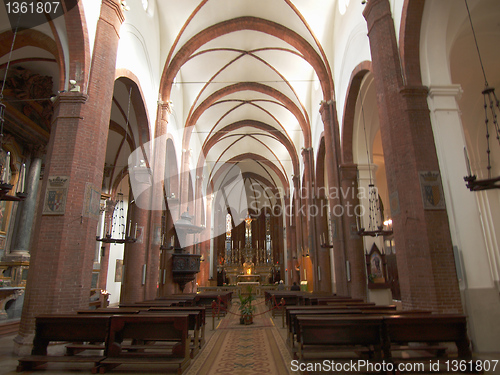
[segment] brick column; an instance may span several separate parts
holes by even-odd
[[[354,298],[360,298],[366,301],[367,295],[366,274],[366,270],[363,246],[363,239],[357,234],[356,215],[360,213],[357,207],[359,206],[357,176],[357,164],[344,164],[340,166],[341,176],[341,187],[345,198],[344,203],[343,228],[347,259],[350,264],[350,280],[348,283],[349,291],[349,295]]]
[[[363,13],[368,25],[373,71],[376,85],[380,122],[380,126],[387,176],[394,233],[397,251],[397,260],[403,304],[404,308],[423,308],[439,311],[457,312],[462,311],[446,209],[441,204],[443,198],[439,173],[439,169],[427,102],[427,89],[423,87],[404,87],[393,21],[388,0],[370,0]],[[429,201],[422,192],[429,188],[434,194]],[[422,174],[427,172],[434,181],[426,180]]]
[[[303,188],[305,191],[305,198],[303,202],[305,209],[305,221],[307,237],[306,246],[311,259],[310,259],[312,266],[312,290],[309,284],[309,290],[319,291],[318,274],[318,251],[316,247],[316,240],[315,219],[314,214],[317,214],[318,208],[314,206],[314,191],[313,172],[314,168],[313,166],[314,160],[313,162],[312,148],[303,148],[302,153],[304,168],[304,184]],[[308,278],[311,279],[310,275]]]
[[[294,276],[293,281],[297,281],[298,285],[302,279],[302,273],[304,265],[302,258],[303,248],[303,244],[302,219],[300,214],[302,207],[300,184],[300,180],[299,176],[293,176],[294,191],[295,199],[294,206],[295,204],[294,215],[295,228],[294,235],[294,243],[296,260],[297,264],[301,264],[299,272],[294,272]]]
[[[324,126],[325,146],[325,157],[327,170],[328,188],[328,197],[330,209],[330,215],[332,222],[332,241],[335,267],[334,272],[336,291],[337,295],[349,295],[347,283],[346,260],[345,247],[342,228],[342,195],[334,192],[340,186],[339,167],[341,158],[339,154],[340,146],[338,130],[338,124],[334,107],[334,102],[321,102],[320,112]]]
[[[100,260],[100,267],[98,287],[102,290],[106,290],[108,270],[109,261],[110,243],[101,243]],[[106,201],[104,212],[104,223],[106,223],[106,231],[110,231],[110,223],[112,222],[114,210],[116,206],[117,202],[110,199]],[[106,234],[104,232],[104,237]]]
[[[92,70],[88,95],[73,92],[60,94],[55,104],[55,110],[48,148],[47,160],[42,187],[44,206],[38,213],[35,229],[38,235],[34,242],[19,335],[16,339],[16,351],[21,354],[26,353],[31,345],[35,316],[44,313],[67,313],[88,307],[93,262],[96,243],[95,238],[99,214],[99,200],[90,200],[89,196],[99,196],[101,189],[111,106],[119,28],[124,19],[118,0],[102,0],[101,14],[97,27]]]
[[[124,263],[123,274],[120,297],[120,303],[133,303],[146,300],[145,292],[146,288],[143,282],[143,268],[146,263],[146,253],[148,246],[148,240],[150,211],[141,207],[144,206],[134,203],[129,205],[127,223],[131,220],[132,224],[131,229],[131,236],[135,236],[135,230],[136,224],[138,229],[137,234],[137,241],[134,243],[127,243],[124,247]],[[150,190],[146,190],[142,195],[140,199],[149,200],[150,194]]]

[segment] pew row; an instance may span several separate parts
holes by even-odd
[[[439,343],[451,342],[456,345],[458,358],[469,361],[472,357],[467,334],[466,316],[454,314],[421,314],[375,315],[296,315],[298,349],[296,356],[302,360],[306,354],[313,353],[319,350],[326,354],[325,347],[329,347],[331,351],[347,348],[358,355],[368,353],[369,358],[382,359],[388,361],[395,362],[403,360],[394,355],[404,345],[406,349],[409,343],[418,343],[422,346],[412,346],[411,350],[423,350],[427,352],[435,352],[439,355],[445,355]]]
[[[179,312],[175,314],[138,314],[111,315],[107,314],[91,315],[84,314],[72,315],[44,315],[36,318],[36,324],[32,355],[19,359],[18,372],[32,369],[49,362],[71,362],[75,363],[88,362],[94,364],[91,368],[92,373],[104,373],[121,364],[143,364],[172,365],[177,367],[177,373],[181,375],[190,363],[190,342],[191,338],[188,332],[190,319],[194,312],[188,313]],[[48,354],[47,347],[51,343],[64,343],[68,348],[65,355]],[[80,355],[87,350],[97,350],[98,355],[88,354]]]

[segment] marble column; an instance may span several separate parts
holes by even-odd
[[[19,203],[18,212],[20,216],[19,223],[14,244],[10,252],[9,257],[29,257],[30,247],[30,242],[35,215],[37,200],[36,200],[38,191],[42,161],[42,155],[38,152],[34,151],[31,158],[26,181],[27,192],[28,196],[24,201]]]

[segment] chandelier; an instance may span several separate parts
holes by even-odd
[[[118,199],[108,226],[106,219],[104,222],[103,228],[101,236],[96,236],[96,240],[105,243],[114,243],[116,244],[133,243],[137,242],[137,222],[135,225],[134,234],[132,237],[132,221],[129,220],[127,228],[125,224],[126,222],[124,212],[124,208],[123,193],[117,193]]]
[[[384,236],[388,236],[393,234],[392,225],[392,220],[388,220],[382,223],[383,217],[383,213],[381,209],[380,200],[378,190],[375,186],[372,180],[372,174],[370,166],[369,168],[368,205],[368,224],[367,228],[362,227],[360,221],[360,216],[356,216],[357,232],[358,236],[369,236],[373,237]],[[361,108],[366,150],[368,163],[370,163],[370,159],[367,136],[363,104],[361,99]]]
[[[472,174],[469,157],[465,148],[464,149],[465,158],[468,175],[464,177],[467,188],[471,191],[478,191],[496,189],[500,188],[500,176],[492,177],[491,168],[491,156],[490,139],[492,134],[496,138],[500,146],[500,130],[498,122],[498,116],[500,113],[500,103],[495,93],[495,89],[489,86],[487,79],[476,36],[471,17],[470,11],[466,0],[464,1],[467,9],[468,17],[470,23],[475,44],[485,83],[485,89],[482,91],[484,103],[486,142],[487,164],[487,178],[483,179],[478,179],[477,176]],[[490,127],[494,128],[490,131]]]

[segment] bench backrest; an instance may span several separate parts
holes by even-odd
[[[297,332],[298,340],[301,344],[350,345],[354,344],[358,345],[381,345],[382,341],[382,337],[381,333],[383,320],[382,317],[370,316],[362,316],[356,317],[350,316],[328,317],[322,317],[319,319],[309,316],[297,316],[299,331]]]

